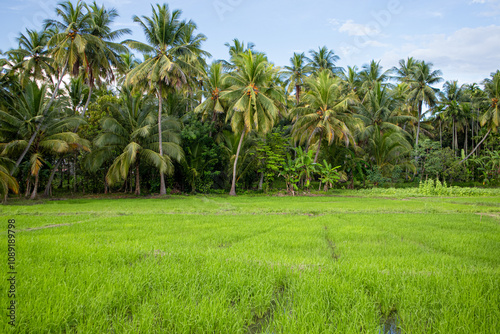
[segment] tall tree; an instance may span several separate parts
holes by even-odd
[[[325,46],[322,47],[318,48],[318,51],[314,50],[309,51],[311,57],[306,59],[309,61],[309,65],[313,68],[314,71],[319,72],[324,70],[328,70],[335,74],[343,73],[343,69],[339,67],[336,67],[336,62],[341,58],[335,54],[333,50],[330,50]]]
[[[222,98],[228,99],[231,103],[226,119],[230,121],[233,131],[241,134],[234,163],[230,195],[236,196],[236,173],[239,155],[242,143],[246,134],[253,130],[262,133],[266,133],[271,130],[279,114],[279,104],[284,103],[284,96],[282,90],[273,84],[274,69],[269,64],[264,55],[259,53],[254,55],[250,50],[235,57],[235,63],[238,69],[227,76],[225,82],[229,87],[226,91],[222,93]]]
[[[318,146],[314,160],[314,164],[317,162],[323,138],[327,140],[330,145],[334,139],[344,140],[346,145],[352,141],[352,135],[349,127],[353,122],[352,115],[348,111],[348,106],[352,97],[342,95],[341,79],[333,76],[330,71],[322,71],[317,74],[319,75],[309,78],[306,82],[308,90],[304,97],[304,107],[297,107],[298,118],[294,125],[294,137],[300,141],[304,142],[307,135],[307,145],[310,145],[313,139],[317,139]]]
[[[159,172],[173,174],[173,166],[172,159],[180,161],[183,157],[179,133],[180,123],[163,117],[163,148],[166,155],[159,155],[157,118],[155,116],[155,107],[152,100],[145,97],[139,92],[133,94],[126,88],[122,92],[122,105],[118,108],[112,108],[111,114],[102,120],[102,132],[95,142],[97,148],[89,158],[92,170],[99,168],[103,163],[117,152],[122,152],[114,160],[106,175],[107,184],[112,185],[128,178],[130,168],[134,165],[135,183],[135,194],[140,196],[140,163],[152,164]]]
[[[42,80],[47,78],[51,78],[54,73],[53,60],[49,55],[49,51],[47,48],[47,44],[49,40],[49,36],[47,32],[43,31],[38,32],[34,30],[27,29],[26,34],[21,34],[18,40],[19,42],[19,48],[8,51],[7,54],[19,56],[22,61],[17,64],[15,64],[12,70],[20,72],[20,81],[24,87],[30,79]]]
[[[208,54],[200,49],[200,42],[207,38],[199,33],[195,43],[186,43],[185,35],[190,33],[195,25],[192,21],[185,22],[180,19],[182,12],[178,10],[170,11],[166,4],[162,5],[157,4],[156,8],[152,5],[152,17],[133,17],[134,22],[139,23],[143,30],[148,44],[131,40],[123,41],[130,47],[140,51],[150,56],[128,73],[125,83],[127,85],[138,86],[156,95],[159,101],[158,108],[158,118],[159,154],[163,156],[162,133],[162,113],[163,107],[162,103],[164,96],[174,89],[179,89],[187,84],[188,77],[187,73],[196,69],[193,65],[199,56]],[[166,194],[165,180],[162,171],[160,171],[160,194]]]
[[[84,117],[91,99],[95,83],[100,84],[102,79],[109,81],[114,80],[114,69],[120,71],[123,65],[119,54],[128,51],[123,45],[113,42],[126,34],[131,34],[131,29],[124,29],[112,30],[111,25],[118,16],[118,12],[114,8],[108,9],[103,5],[99,7],[95,1],[92,5],[86,7],[89,14],[89,19],[88,34],[92,37],[90,43],[87,43],[85,50],[85,72],[89,89],[86,103],[83,109],[83,115]]]
[[[389,70],[385,71],[384,72],[379,60],[379,62],[372,61],[368,64],[363,65],[363,70],[359,73],[359,77],[361,81],[361,87],[365,94],[369,92],[374,89],[377,84],[383,84],[388,79],[389,75]]]
[[[464,101],[464,92],[463,88],[458,85],[458,81],[447,81],[443,86],[443,90],[439,94],[440,100],[444,107],[444,118],[450,120],[452,123],[452,149],[458,150],[458,130],[463,124],[463,118],[459,116],[461,116],[461,112],[462,110],[461,105]]]
[[[223,70],[223,64],[219,62],[213,62],[204,74],[204,85],[202,93],[205,98],[205,100],[194,109],[195,113],[201,113],[203,120],[210,116],[212,124],[215,126],[217,120],[217,116],[225,113],[227,109],[227,102],[221,98],[221,93],[227,87],[224,83],[225,74]],[[212,133],[210,130],[210,138]]]
[[[465,161],[475,152],[488,136],[492,132],[497,133],[500,125],[500,107],[499,103],[500,99],[500,71],[495,72],[497,73],[492,73],[492,77],[484,80],[484,90],[487,96],[484,101],[489,103],[489,107],[486,111],[481,117],[481,126],[486,126],[487,132],[481,141],[477,145],[460,163],[462,163]]]
[[[409,98],[416,103],[418,108],[417,121],[417,129],[415,143],[415,148],[419,147],[418,146],[420,130],[420,125],[423,115],[423,103],[432,108],[437,102],[436,94],[439,90],[431,86],[442,81],[441,71],[437,70],[432,70],[433,64],[422,61],[417,63],[413,68],[413,72],[410,79],[410,83],[411,89],[409,93]]]
[[[397,100],[393,98],[392,94],[386,87],[382,87],[381,83],[377,82],[372,90],[368,92],[365,102],[356,106],[355,108],[357,112],[355,116],[364,121],[364,127],[360,134],[363,141],[373,136],[375,131],[379,131],[382,133],[389,131],[396,132],[402,135],[409,135],[399,126],[402,124],[413,119],[413,117],[408,115],[402,115],[398,113],[397,104]]]
[[[417,65],[421,61],[415,59],[412,57],[408,57],[406,61],[402,58],[399,62],[399,67],[396,66],[392,68],[392,74],[394,75],[391,77],[403,83],[407,83],[408,84],[410,83],[412,79]]]
[[[295,95],[297,107],[300,103],[300,96],[304,82],[307,77],[312,71],[312,67],[306,63],[307,59],[304,53],[295,53],[290,59],[291,66],[285,66],[284,74],[287,78],[288,88],[288,93],[295,89]]]
[[[46,117],[40,117],[45,113],[46,107],[49,103],[47,93],[47,85],[38,86],[35,82],[30,82],[23,93],[19,98],[18,103],[15,109],[11,109],[10,112],[0,111],[0,123],[2,126],[2,136],[13,138],[4,147],[2,154],[6,155],[10,155],[23,149],[28,145],[27,138],[32,137],[32,134],[39,130],[35,137],[34,144],[31,148],[30,165],[31,175],[35,177],[35,180],[31,199],[36,199],[39,182],[39,172],[45,162],[44,156],[47,154],[58,154],[67,152],[71,149],[76,147],[88,150],[90,145],[87,141],[80,138],[77,134],[70,132],[70,127],[77,126],[85,121],[79,116],[68,115],[66,108],[60,105],[56,108],[50,108]],[[11,132],[10,136],[7,134],[3,132]],[[56,103],[60,104],[63,100],[60,100]]]
[[[50,39],[48,43],[54,62],[59,66],[63,66],[58,70],[59,78],[53,91],[52,95],[43,112],[41,117],[45,117],[48,112],[58,93],[60,85],[69,67],[73,68],[73,72],[78,71],[81,62],[85,59],[84,53],[87,41],[92,39],[88,33],[89,21],[90,17],[89,13],[85,13],[84,4],[79,0],[75,6],[69,1],[66,2],[60,3],[56,9],[56,14],[60,17],[60,21],[50,19],[45,21],[45,28],[54,28],[56,32]],[[28,142],[25,149],[18,158],[12,172],[13,173],[21,163],[34,141],[40,130],[41,122],[40,122]]]

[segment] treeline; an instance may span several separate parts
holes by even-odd
[[[401,183],[430,178],[450,182],[469,182],[498,184],[500,164],[498,129],[499,125],[500,71],[480,83],[460,86],[456,81],[446,81],[441,92],[435,86],[444,80],[431,63],[411,58],[401,61],[393,69],[385,70],[375,60],[361,67],[336,67],[339,57],[326,47],[291,56],[290,65],[281,68],[270,62],[264,53],[236,39],[228,44],[229,58],[208,63],[211,55],[203,49],[204,35],[197,32],[196,24],[183,18],[180,10],[170,10],[167,5],[154,5],[150,17],[132,17],[143,29],[146,43],[125,38],[129,29],[112,30],[111,25],[118,16],[116,10],[79,1],[59,3],[54,18],[48,18],[40,31],[27,30],[19,36],[19,47],[2,53],[0,79],[0,190],[5,200],[9,191],[35,199],[41,193],[48,197],[55,191],[79,193],[122,192],[136,193],[203,192],[235,193],[240,189],[286,189],[290,194],[316,186],[324,190],[337,186],[349,188],[368,187],[385,183]],[[144,61],[139,60],[132,51],[142,53]]]

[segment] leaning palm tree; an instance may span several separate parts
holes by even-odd
[[[113,108],[111,114],[102,121],[102,132],[95,141],[97,147],[87,159],[91,170],[96,170],[108,159],[114,160],[106,175],[106,181],[110,186],[128,178],[130,168],[134,165],[135,183],[135,194],[140,196],[140,166],[142,162],[153,166],[161,173],[173,173],[173,165],[172,160],[180,161],[183,156],[182,149],[179,145],[180,141],[179,129],[180,125],[178,121],[165,118],[163,122],[162,144],[165,155],[159,153],[157,119],[155,113],[156,106],[151,99],[143,96],[140,92],[133,94],[126,87],[122,92],[122,105],[118,108]],[[115,158],[116,152],[122,152]]]
[[[259,53],[254,55],[251,51],[239,54],[235,61],[237,68],[238,69],[226,77],[225,82],[229,87],[221,95],[222,98],[231,101],[230,107],[225,121],[230,121],[234,133],[241,133],[233,168],[232,184],[231,186],[230,195],[236,196],[236,173],[239,155],[242,143],[246,134],[253,130],[262,133],[266,133],[271,130],[279,114],[280,104],[284,103],[284,95],[282,90],[273,84],[273,78],[275,74],[275,70],[267,61],[264,55]]]
[[[485,102],[489,102],[489,107],[486,111],[481,117],[481,123],[480,123],[482,127],[486,126],[487,132],[480,142],[477,145],[464,159],[459,162],[462,163],[465,161],[475,152],[488,136],[491,132],[496,133],[498,132],[498,128],[500,125],[500,104],[499,106],[500,98],[500,71],[495,72],[497,73],[492,73],[492,78],[484,79],[484,90],[487,96],[484,100]]]
[[[46,155],[62,154],[76,148],[82,148],[88,150],[90,144],[69,129],[86,122],[80,117],[71,115],[62,104],[60,99],[49,111],[47,115],[43,115],[49,102],[46,85],[38,86],[34,81],[27,84],[25,92],[20,96],[16,108],[8,111],[0,111],[0,122],[3,130],[0,136],[12,138],[4,145],[2,155],[12,155],[23,149],[28,145],[27,138],[31,138],[33,133],[40,129],[35,138],[34,143],[30,149],[31,153],[30,160],[30,173],[35,179],[31,199],[36,199],[39,182],[39,173],[44,164]]]
[[[149,56],[146,60],[132,69],[128,74],[125,81],[125,85],[130,86],[140,87],[156,95],[159,101],[158,108],[158,118],[159,152],[163,157],[162,132],[162,116],[163,112],[162,99],[173,89],[179,89],[185,86],[189,77],[187,73],[196,70],[192,64],[201,55],[206,55],[207,53],[199,49],[199,43],[193,44],[185,43],[185,36],[195,24],[191,21],[187,22],[180,19],[182,12],[178,10],[170,11],[166,4],[162,5],[157,4],[155,9],[152,5],[152,17],[133,17],[134,22],[139,23],[144,31],[148,44],[131,40],[123,41],[130,47],[144,53]],[[166,194],[166,190],[163,172],[160,170],[160,194]],[[197,41],[205,40],[204,35],[198,35]]]
[[[442,81],[441,71],[437,70],[432,70],[433,64],[422,61],[416,64],[413,68],[413,72],[411,76],[410,83],[411,89],[409,95],[410,100],[417,104],[418,108],[417,121],[417,129],[415,143],[415,148],[419,147],[418,146],[420,130],[420,124],[423,116],[422,112],[424,103],[431,107],[433,107],[437,102],[437,98],[436,94],[439,90],[431,86]]]
[[[353,125],[353,119],[351,113],[348,112],[348,107],[352,100],[352,96],[346,96],[342,94],[341,78],[333,77],[330,71],[321,71],[317,76],[309,78],[306,82],[308,90],[304,97],[304,107],[298,107],[296,111],[298,115],[293,130],[293,137],[300,142],[305,142],[309,146],[314,139],[317,139],[318,145],[314,161],[316,163],[320,152],[322,139],[326,138],[330,145],[335,139],[344,140],[347,146],[353,140],[349,126]]]
[[[312,71],[312,67],[308,64],[306,64],[307,58],[304,53],[299,54],[295,53],[290,59],[291,66],[285,66],[284,74],[287,78],[288,88],[288,94],[295,88],[295,95],[297,107],[300,102],[300,96],[304,82],[307,77]]]
[[[87,10],[90,15],[89,19],[88,34],[92,37],[92,41],[87,44],[85,50],[85,72],[87,79],[87,84],[89,88],[86,103],[83,109],[83,116],[85,116],[93,91],[95,83],[100,84],[102,80],[114,80],[114,69],[120,71],[123,66],[122,59],[119,54],[127,51],[126,47],[114,41],[126,34],[131,34],[131,29],[124,29],[112,30],[110,26],[113,24],[115,18],[119,16],[115,8],[107,9],[104,5],[98,6],[95,1],[92,5],[86,6]]]
[[[62,66],[58,71],[59,77],[50,99],[41,117],[45,117],[53,103],[58,93],[60,85],[66,73],[68,67],[72,67],[73,73],[78,73],[79,66],[85,60],[85,48],[88,41],[96,41],[93,37],[88,34],[89,21],[90,17],[89,13],[84,13],[84,4],[80,1],[75,5],[68,1],[59,4],[56,12],[61,20],[56,20],[50,19],[45,21],[45,29],[54,28],[55,32],[48,42],[48,47],[51,48],[51,54],[56,65]],[[25,149],[20,155],[16,162],[15,167],[12,172],[19,166],[33,143],[40,130],[40,122],[28,142]]]

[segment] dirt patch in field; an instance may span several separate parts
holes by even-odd
[[[26,232],[28,231],[32,231],[44,229],[53,228],[65,226],[70,226],[76,223],[68,224],[70,223],[65,223],[67,224],[57,224],[42,226],[40,227],[28,228],[20,231]],[[82,222],[77,222],[80,223]]]
[[[498,213],[476,213],[476,215],[483,216],[494,217],[492,218],[500,219],[500,213],[496,214]]]

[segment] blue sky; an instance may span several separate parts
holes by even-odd
[[[434,63],[436,69],[442,70],[444,79],[464,82],[479,82],[500,68],[500,0],[422,0],[338,1],[316,0],[305,1],[289,0],[256,0],[252,1],[234,0],[174,0],[167,2],[171,9],[182,9],[184,19],[191,19],[197,23],[200,32],[208,36],[203,48],[211,53],[215,59],[227,58],[227,48],[223,45],[234,38],[255,43],[257,50],[265,52],[271,61],[280,66],[287,65],[294,52],[305,52],[325,45],[340,56],[339,66],[361,66],[373,59],[379,60],[386,70],[397,64],[398,60],[411,56]],[[58,0],[0,0],[2,11],[0,15],[0,50],[5,51],[14,46],[16,36],[27,28],[40,28],[44,19],[53,15]],[[100,0],[108,7],[115,7],[121,16],[115,21],[115,28],[129,28],[133,30],[132,39],[144,40],[141,29],[131,21],[133,15],[151,15],[150,2],[126,0]]]

